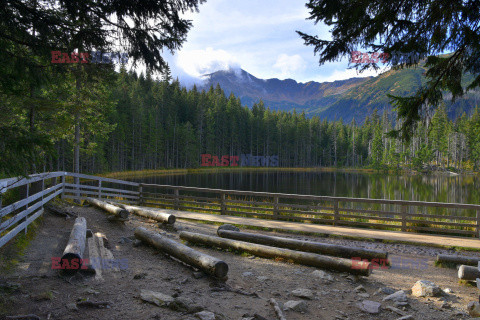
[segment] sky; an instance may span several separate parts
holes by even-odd
[[[323,39],[330,39],[329,28],[306,19],[309,15],[305,6],[306,0],[245,0],[241,1],[221,0],[210,0],[199,6],[199,13],[188,13],[184,16],[192,21],[193,25],[182,48],[173,55],[166,53],[165,57],[171,67],[173,76],[178,78],[185,84],[196,80],[202,75],[231,68],[241,68],[259,78],[265,79],[274,78],[285,79],[289,78],[301,82],[316,81],[321,82],[376,75],[376,71],[368,70],[360,74],[355,69],[348,69],[348,58],[319,66],[318,57],[314,55],[313,48],[304,45],[296,30],[319,36]]]

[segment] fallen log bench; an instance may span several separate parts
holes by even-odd
[[[222,238],[214,236],[182,231],[180,234],[180,238],[194,244],[202,244],[225,249],[232,249],[244,251],[254,255],[269,258],[283,258],[291,260],[297,263],[306,265],[365,276],[369,276],[372,271],[370,263],[363,261],[356,261],[349,259],[321,255],[314,253],[304,252],[281,248],[278,248],[264,245]]]
[[[187,264],[195,267],[219,279],[224,279],[227,277],[228,269],[228,265],[224,261],[198,251],[187,246],[165,237],[157,233],[148,230],[142,227],[136,228],[134,233],[136,238],[146,243],[151,245],[173,257],[174,257]]]
[[[83,216],[76,219],[69,237],[69,240],[61,258],[60,265],[63,273],[70,275],[74,274],[79,271],[82,267],[83,261],[83,256],[86,244],[86,232],[87,234],[86,220]]]
[[[480,270],[476,267],[465,265],[461,265],[458,270],[458,278],[461,280],[472,281],[476,281],[478,277],[479,279],[480,277]]]
[[[118,206],[130,212],[146,218],[161,222],[165,224],[174,224],[176,220],[175,216],[166,212],[158,210],[154,210],[142,208],[140,207],[116,203]]]
[[[126,210],[115,205],[89,197],[86,200],[88,203],[93,205],[113,215],[109,218],[109,220],[126,221],[127,221],[129,216],[129,212]]]
[[[369,260],[376,259],[377,261],[381,259],[386,262],[388,261],[388,252],[372,250],[362,248],[342,246],[342,245],[327,244],[318,242],[298,240],[266,235],[227,230],[218,229],[217,233],[220,237],[271,246],[295,250],[300,251],[309,252],[339,257],[351,259],[360,257],[360,258]]]
[[[435,263],[446,264],[464,265],[473,266],[477,266],[479,261],[480,261],[480,258],[476,257],[471,257],[456,255],[446,255],[438,254]]]

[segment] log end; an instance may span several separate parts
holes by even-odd
[[[82,263],[83,261],[80,255],[79,254],[71,253],[67,253],[62,256],[60,263],[61,267],[60,272],[63,274],[71,276],[78,272],[82,267]]]
[[[126,219],[124,220],[128,219],[129,215],[129,212],[126,210],[124,209],[120,211],[117,215],[119,218],[124,219]]]
[[[460,265],[458,269],[458,278],[460,279],[464,279],[465,277],[465,265]]]
[[[167,223],[170,224],[174,224],[176,221],[176,217],[173,215],[169,215],[168,220],[167,218]]]
[[[223,261],[219,261],[215,263],[215,268],[214,275],[215,277],[220,279],[224,279],[227,277],[228,269],[228,264]]]

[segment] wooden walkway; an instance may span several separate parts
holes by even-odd
[[[260,219],[202,213],[198,213],[185,211],[168,210],[179,219],[196,220],[214,222],[269,228],[279,230],[283,230],[304,232],[352,237],[413,243],[428,245],[459,247],[480,249],[480,239],[446,236],[441,236],[390,231],[342,227],[338,227],[323,225]]]

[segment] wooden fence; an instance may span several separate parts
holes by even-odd
[[[468,237],[480,237],[480,205],[433,202],[336,197],[216,189],[139,183],[88,175],[63,172],[54,172],[32,175],[28,178],[13,178],[0,180],[0,248],[22,230],[27,230],[28,225],[42,214],[44,204],[58,196],[64,199],[81,200],[89,197],[170,209],[277,220],[389,230],[408,232],[444,234]],[[2,208],[2,195],[5,199]]]

